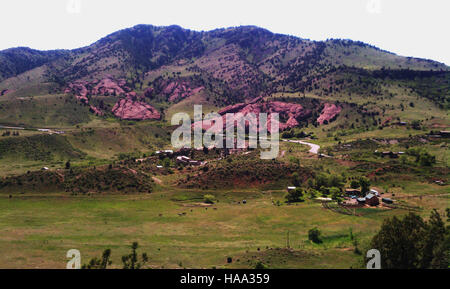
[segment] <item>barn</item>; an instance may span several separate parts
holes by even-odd
[[[375,206],[379,204],[379,201],[378,197],[371,193],[367,195],[366,194],[365,201],[366,199],[366,204],[370,205],[371,206]]]

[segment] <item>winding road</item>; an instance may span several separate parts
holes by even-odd
[[[310,146],[310,148],[309,152],[314,154],[318,154],[320,147],[320,146],[316,144],[310,143],[300,140],[291,140],[283,139],[283,141],[297,143]]]

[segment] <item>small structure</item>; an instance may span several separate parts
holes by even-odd
[[[155,166],[159,169],[164,168],[162,167],[164,166],[160,165]]]
[[[178,156],[176,159],[177,164],[180,163],[188,164],[191,159],[189,157],[185,156]]]
[[[364,204],[366,201],[366,199],[364,198],[358,198],[356,199],[359,204]]]
[[[50,169],[47,167],[43,167],[42,166],[41,170],[45,171]]]
[[[154,153],[157,155],[162,155],[166,156],[171,155],[174,153],[173,150],[163,150],[159,151],[159,150]]]
[[[379,196],[379,192],[377,190],[371,189],[370,188],[370,193],[374,194],[375,196]]]
[[[382,202],[388,204],[393,204],[394,201],[392,199],[388,198],[382,198]]]
[[[296,188],[295,186],[289,186],[288,185],[287,190],[288,193],[297,189]]]
[[[398,156],[399,158],[398,153],[390,151],[384,151],[381,153],[382,157],[388,156],[386,157],[394,158],[398,158]]]
[[[365,203],[371,206],[375,206],[379,204],[379,200],[378,197],[371,193],[367,194],[369,195],[366,195],[365,199]]]
[[[446,138],[450,137],[450,131],[441,131],[440,130],[439,135]]]
[[[178,156],[176,159],[177,164],[181,164],[179,163],[190,165],[197,166],[202,165],[202,162],[194,160],[186,156]]]

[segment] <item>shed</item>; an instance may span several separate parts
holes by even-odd
[[[394,201],[392,199],[388,198],[382,198],[382,202],[388,204],[392,204]]]

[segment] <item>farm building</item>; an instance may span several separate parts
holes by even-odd
[[[379,204],[379,200],[377,196],[371,193],[367,194],[369,195],[366,195],[365,199],[365,203],[371,206],[375,206]]]
[[[440,135],[443,137],[448,137],[446,138],[450,137],[450,131],[440,131],[439,134]]]
[[[379,196],[379,192],[377,190],[371,189],[370,188],[370,193],[374,194],[375,196]]]

